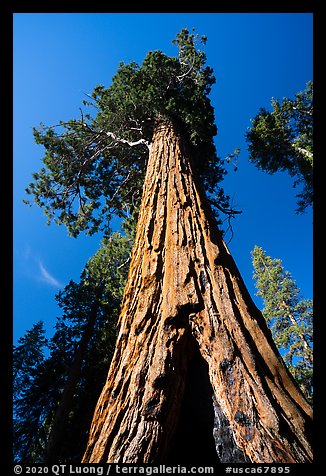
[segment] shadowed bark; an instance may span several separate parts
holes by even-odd
[[[309,436],[312,411],[283,363],[262,315],[252,301],[233,260],[223,240],[192,168],[188,151],[182,137],[172,123],[166,121],[158,125],[154,131],[130,269],[119,321],[120,330],[108,377],[96,407],[83,462],[165,463],[169,461],[178,463],[185,458],[178,435],[187,435],[193,419],[198,431],[191,433],[191,460],[207,462],[199,453],[200,444],[205,438],[209,459],[218,462],[310,462],[312,458]]]

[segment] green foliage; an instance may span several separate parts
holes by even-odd
[[[42,462],[53,421],[65,387],[70,369],[74,361],[81,342],[89,326],[90,316],[97,315],[82,358],[79,380],[74,390],[72,404],[66,421],[64,434],[60,441],[60,462],[79,462],[83,453],[93,413],[98,396],[104,384],[110,361],[114,351],[116,336],[116,325],[128,271],[128,262],[131,254],[132,240],[115,232],[110,238],[105,238],[100,249],[88,260],[78,283],[71,281],[56,297],[62,315],[57,319],[54,336],[50,340],[45,339],[42,323],[38,323],[19,340],[19,344],[14,351],[14,459],[19,462]],[[43,355],[43,348],[47,348],[48,358]]]
[[[313,82],[308,82],[304,91],[297,93],[294,100],[284,98],[282,102],[272,99],[272,111],[270,112],[262,107],[259,113],[252,121],[252,125],[246,135],[246,139],[249,144],[250,160],[260,169],[272,174],[278,171],[287,171],[295,179],[294,186],[302,185],[302,191],[297,195],[298,201],[298,207],[297,212],[302,213],[313,201]]]
[[[275,343],[282,352],[284,360],[307,398],[311,401],[312,395],[313,356],[312,343],[312,323],[313,305],[312,300],[303,300],[300,296],[300,291],[290,273],[284,270],[281,260],[270,258],[262,248],[255,246],[252,255],[254,270],[254,277],[258,295],[262,298],[265,306],[262,312],[272,332]]]
[[[42,394],[37,392],[40,386],[40,381],[39,376],[40,370],[44,368],[44,349],[47,344],[47,340],[44,335],[45,333],[42,320],[33,325],[31,329],[27,331],[25,335],[18,340],[18,345],[14,346],[13,355],[13,388],[14,420],[13,424],[14,436],[14,452],[19,461],[25,462],[28,455],[38,453],[41,449],[40,443],[39,439],[34,437],[35,433],[42,431],[43,410],[46,406],[46,400]],[[33,402],[33,409],[31,409],[31,402]]]
[[[43,349],[47,344],[47,340],[44,335],[45,333],[43,326],[43,322],[40,321],[32,326],[32,329],[27,331],[25,335],[18,340],[18,345],[14,347],[13,351],[14,361],[13,371],[14,373],[14,388],[17,394],[18,393],[31,384],[36,374],[36,369],[43,360]]]
[[[92,234],[100,230],[108,234],[111,217],[116,214],[124,218],[138,210],[151,139],[155,125],[166,118],[173,119],[179,126],[189,143],[194,162],[215,211],[220,210],[229,213],[229,200],[219,185],[225,173],[221,160],[217,157],[213,139],[217,131],[214,121],[214,112],[208,96],[215,81],[212,69],[206,65],[206,54],[197,47],[198,42],[205,44],[206,40],[183,28],[173,42],[178,47],[178,57],[170,57],[159,51],[149,51],[141,66],[133,62],[127,64],[121,63],[108,89],[101,85],[96,86],[88,101],[84,101],[85,107],[95,107],[96,115],[81,113],[81,117],[67,122],[61,121],[57,126],[34,128],[35,143],[41,144],[46,150],[41,170],[33,175],[34,180],[27,189],[27,193],[33,195],[36,203],[43,208],[49,219],[66,225],[70,234],[76,236],[82,231]]]

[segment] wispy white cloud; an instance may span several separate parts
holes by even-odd
[[[15,249],[15,277],[23,276],[33,280],[44,284],[50,286],[57,288],[62,288],[63,286],[61,282],[49,271],[44,263],[44,259],[43,259],[36,253],[33,250],[27,243],[24,247]]]
[[[39,268],[41,275],[41,280],[46,283],[54,287],[60,288],[61,287],[62,287],[61,283],[53,276],[49,273],[49,272],[45,267],[41,261],[39,261]]]

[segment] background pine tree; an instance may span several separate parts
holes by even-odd
[[[87,263],[78,283],[72,281],[56,296],[58,305],[62,310],[62,315],[58,317],[53,337],[49,340],[44,337],[43,322],[36,323],[20,340],[14,351],[14,457],[17,462],[42,462],[47,452],[50,434],[56,439],[60,436],[59,449],[54,440],[56,462],[79,462],[83,453],[93,411],[99,392],[103,386],[116,341],[116,324],[127,274],[132,242],[129,236],[115,233],[108,239],[103,240],[102,246]],[[53,432],[54,422],[63,397],[67,392],[67,386],[70,386],[69,397],[58,423],[61,432]],[[92,313],[94,322],[90,328],[89,321]]]
[[[301,190],[297,195],[297,212],[301,213],[313,203],[313,82],[309,80],[305,90],[297,93],[295,99],[284,98],[282,101],[272,98],[272,111],[262,108],[252,121],[252,125],[246,135],[250,155],[249,160],[259,168],[271,174],[277,171],[286,171],[295,178],[294,187],[301,186]]]
[[[289,272],[285,270],[280,259],[272,259],[261,247],[255,246],[252,255],[254,270],[253,275],[258,292],[256,294],[262,298],[264,305],[263,314],[272,332],[275,343],[281,351],[285,362],[307,398],[311,401],[313,392],[313,351],[312,347],[313,335],[312,323],[313,311],[313,300],[302,299],[299,288]]]

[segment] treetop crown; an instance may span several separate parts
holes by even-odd
[[[218,133],[214,121],[214,112],[208,96],[215,79],[212,69],[206,65],[206,54],[197,48],[197,43],[205,44],[207,39],[183,28],[173,41],[178,48],[178,57],[169,57],[159,50],[148,52],[141,66],[134,62],[120,64],[110,86],[106,88],[102,85],[96,86],[88,100],[83,101],[84,105],[97,108],[95,116],[81,111],[81,118],[59,123],[57,126],[34,128],[35,141],[43,145],[46,151],[43,160],[45,167],[33,175],[34,180],[27,189],[27,193],[34,195],[34,201],[43,208],[49,219],[66,225],[70,234],[76,237],[83,229],[89,234],[102,230],[109,234],[108,224],[114,214],[123,217],[130,216],[139,205],[148,156],[148,149],[155,125],[164,117],[172,118],[180,126],[189,145],[194,164],[215,210],[227,210],[229,202],[219,185],[225,173],[222,162],[217,156],[213,138]]]

